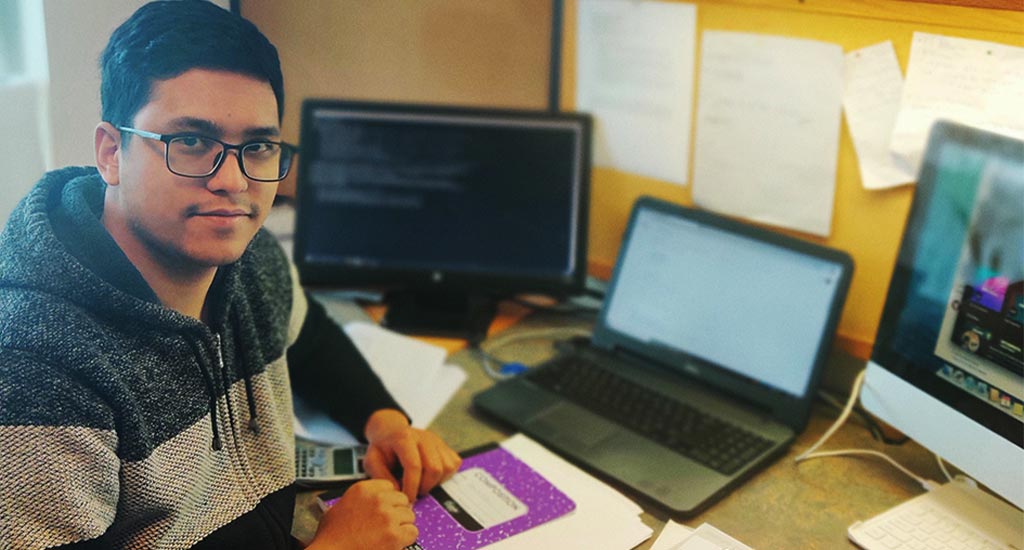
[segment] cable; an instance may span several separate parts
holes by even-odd
[[[495,369],[492,362],[503,363],[503,362],[493,354],[498,349],[513,343],[525,340],[554,338],[560,336],[590,336],[591,330],[569,327],[552,328],[520,331],[500,336],[489,341],[488,345],[489,351],[485,350],[478,344],[469,349],[478,355],[485,371],[490,377],[496,380],[502,380],[511,378],[525,371],[527,367],[520,363],[504,363],[500,369]]]
[[[863,422],[874,439],[878,440],[882,440],[883,436],[869,417],[855,407],[852,412],[859,420]],[[818,390],[818,397],[838,411],[842,411],[845,404],[841,402],[836,398],[823,390]]]
[[[947,469],[943,460],[938,454],[934,454],[935,458],[940,469],[948,481],[953,482],[954,478]]]
[[[853,455],[866,455],[882,458],[916,481],[925,489],[929,491],[938,486],[935,482],[918,476],[885,454],[877,451],[860,449],[846,449],[814,453],[817,449],[827,441],[847,420],[859,398],[860,393],[866,374],[866,370],[862,370],[857,376],[854,381],[850,396],[839,417],[821,437],[805,451],[795,458],[796,463],[816,458]]]
[[[495,380],[504,380],[513,377],[514,374],[497,370],[492,366],[491,359],[493,358],[481,349],[477,347],[472,349],[479,353],[481,363],[486,374],[491,378]]]
[[[899,439],[888,437],[884,432],[880,425],[868,414],[859,406],[855,406],[853,412],[865,425],[866,429],[871,433],[873,438],[888,445],[904,445],[910,438],[904,435]],[[827,392],[823,390],[819,390],[818,395],[821,399],[839,411],[843,410],[844,404]]]
[[[542,312],[571,315],[596,313],[601,308],[597,305],[573,304],[574,303],[561,302],[554,305],[548,305],[538,304],[529,300],[516,297],[511,299],[512,302],[538,312]]]
[[[800,462],[809,458],[813,458],[811,455],[839,429],[849,416],[859,396],[859,393],[866,374],[866,370],[862,370],[855,378],[851,394],[839,417],[827,431],[814,444],[801,454],[796,457],[796,461]]]
[[[492,350],[523,340],[538,339],[544,339],[551,338],[553,335],[582,336],[590,337],[592,330],[574,327],[554,327],[550,328],[517,331],[503,334],[491,339],[488,343],[488,347]]]
[[[805,460],[819,458],[839,456],[862,455],[874,456],[882,459],[888,462],[902,472],[916,481],[925,489],[930,491],[938,487],[937,483],[917,475],[887,455],[878,451],[862,449],[839,449],[841,450],[819,452],[802,458]],[[800,456],[796,461],[800,462]]]

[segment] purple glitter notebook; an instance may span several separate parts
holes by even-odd
[[[413,506],[420,535],[417,545],[409,547],[425,550],[473,550],[509,537],[569,513],[575,509],[575,503],[546,479],[502,447],[498,446],[464,458],[458,473]]]

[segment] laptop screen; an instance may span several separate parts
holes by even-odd
[[[605,324],[611,329],[640,342],[699,359],[794,396],[806,395],[836,296],[842,284],[843,268],[838,263],[661,210],[641,208],[626,239],[613,288],[606,299]]]

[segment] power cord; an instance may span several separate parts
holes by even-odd
[[[947,469],[943,460],[938,454],[933,454],[936,460],[940,469],[944,475],[947,480],[951,482],[954,481],[954,478]]]
[[[888,445],[902,445],[909,441],[909,437],[903,436],[897,439],[886,436],[880,425],[868,414],[859,407],[854,407],[853,412],[860,421],[864,423],[867,429],[875,440],[882,442]],[[844,403],[840,402],[836,397],[823,390],[819,390],[817,396],[840,412],[844,407]]]
[[[926,490],[931,491],[939,485],[934,481],[928,480],[915,474],[885,454],[877,451],[864,449],[844,449],[832,451],[816,452],[847,420],[859,398],[861,389],[866,375],[866,370],[862,370],[855,379],[850,396],[840,415],[828,430],[813,444],[805,451],[795,458],[795,462],[799,463],[810,459],[839,456],[860,455],[866,455],[880,458],[888,462],[902,472],[916,481]]]
[[[480,360],[486,373],[494,380],[504,380],[519,375],[530,368],[520,362],[504,362],[493,354],[499,349],[510,344],[527,340],[546,339],[555,339],[562,337],[582,336],[589,337],[592,332],[586,329],[567,327],[554,328],[519,331],[507,335],[503,335],[488,341],[488,350],[484,350],[481,343],[475,344],[469,349],[476,354]],[[499,363],[501,367],[495,368],[494,363]]]

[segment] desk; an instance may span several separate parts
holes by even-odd
[[[707,521],[757,550],[827,550],[856,547],[846,539],[846,527],[855,521],[866,519],[924,491],[915,482],[881,460],[848,457],[817,459],[797,465],[792,460],[821,436],[839,412],[819,402],[806,429],[787,454],[700,515],[678,521],[693,527]],[[448,362],[462,366],[469,378],[430,426],[455,449],[460,450],[507,438],[512,431],[472,408],[471,401],[474,394],[493,384],[474,355],[464,350],[453,352]],[[932,455],[913,441],[899,446],[886,446],[873,440],[867,430],[852,417],[824,447],[830,449],[859,447],[882,450],[919,475],[936,480],[943,478]],[[300,494],[296,504],[294,534],[305,541],[313,536],[319,514],[313,492]],[[499,357],[535,364],[554,353],[544,341],[524,341],[496,350]],[[514,331],[567,326],[588,327],[588,321],[549,314],[534,314],[506,330]],[[664,512],[646,505],[642,520],[654,530],[654,537],[636,548],[649,550],[667,518]],[[830,361],[826,381],[843,379],[834,370],[851,370],[851,358],[835,355]]]

